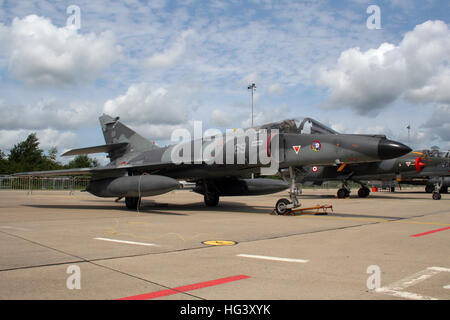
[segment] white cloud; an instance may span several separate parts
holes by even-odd
[[[214,109],[211,114],[211,120],[214,125],[221,127],[225,127],[230,126],[233,122],[232,115],[228,112],[225,111],[221,109]]]
[[[277,83],[270,85],[267,90],[267,91],[269,94],[280,95],[284,94],[285,92],[284,88],[278,83]]]
[[[254,117],[253,122],[255,126],[278,121],[288,118],[287,116],[290,112],[290,108],[286,105],[281,105],[281,106],[274,108],[263,109],[262,111],[256,112],[254,113]],[[251,114],[249,117],[247,112],[244,114],[241,113],[240,119],[244,119],[240,121],[240,123],[242,128],[246,128],[251,127],[252,122],[251,119]]]
[[[187,30],[182,32],[179,38],[173,43],[171,47],[165,50],[161,53],[157,53],[146,59],[145,64],[148,67],[153,67],[162,68],[169,67],[175,64],[182,59],[185,54],[187,50],[187,44],[188,40],[194,36],[195,32],[192,30]]]
[[[424,123],[423,127],[428,129],[429,132],[436,138],[446,142],[450,142],[450,105],[439,105],[435,107],[435,108],[429,120]]]
[[[58,149],[59,153],[68,148],[72,148],[80,143],[76,135],[76,134],[70,131],[60,131],[52,129],[34,130],[19,129],[17,130],[5,130],[1,129],[0,132],[0,149],[9,151],[14,145],[20,142],[25,140],[31,132],[36,132],[37,137],[40,143],[39,147],[45,151],[46,151],[55,146],[59,148]]]
[[[441,21],[427,21],[406,34],[398,46],[385,42],[376,49],[371,49],[363,52],[358,48],[353,48],[342,52],[334,69],[322,70],[318,83],[329,88],[329,99],[324,106],[328,108],[335,108],[350,107],[357,113],[363,115],[376,115],[384,108],[403,95],[411,103],[429,103],[433,102],[446,103],[450,101],[449,61],[450,53],[450,32],[447,24]]]
[[[44,85],[66,85],[93,80],[100,76],[101,72],[112,64],[120,55],[120,48],[116,46],[113,34],[109,32],[104,32],[97,36],[93,33],[85,34],[77,33],[74,27],[57,27],[48,19],[34,15],[29,15],[22,19],[15,17],[10,27],[0,26],[0,39],[3,38],[2,45],[9,55],[9,69],[15,77],[29,85],[39,86]]]
[[[188,119],[189,112],[195,103],[192,98],[197,89],[196,87],[191,85],[179,86],[172,86],[167,89],[163,87],[154,87],[147,83],[138,83],[130,86],[125,94],[113,99],[106,101],[103,108],[103,112],[112,116],[120,116],[124,122],[130,122],[138,124],[146,123],[147,124],[178,124],[186,122]]]
[[[3,114],[0,118],[0,127],[4,129],[32,129],[32,130],[49,128],[65,130],[69,129],[73,129],[92,124],[99,114],[98,107],[90,103],[73,102],[71,103],[62,103],[55,100],[43,100],[34,105],[10,104],[0,99],[0,114]]]

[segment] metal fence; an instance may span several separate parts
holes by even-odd
[[[4,176],[0,176],[0,189],[19,190],[84,190],[87,186],[89,182],[90,178],[88,177],[26,177]]]

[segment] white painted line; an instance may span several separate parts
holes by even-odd
[[[257,255],[239,254],[236,256],[242,257],[259,259],[268,260],[278,261],[287,262],[306,263],[310,261],[308,260],[298,259],[286,258],[274,257]]]
[[[148,246],[158,246],[158,245],[150,243],[137,242],[131,241],[120,240],[104,238],[93,238],[96,240],[108,241],[113,242],[129,244],[137,245]]]
[[[450,269],[449,268],[437,267],[429,267],[428,269],[437,271],[442,272],[450,272]]]
[[[22,228],[18,227],[6,226],[0,226],[0,228],[5,229],[15,230],[22,231],[30,231],[30,229]]]
[[[386,288],[383,287],[375,290],[376,292],[390,295],[407,299],[418,300],[439,300],[433,297],[425,296],[414,293],[403,291],[394,290]]]
[[[437,274],[443,272],[450,272],[450,269],[441,267],[428,267],[427,269],[423,270],[394,283],[387,286],[376,289],[375,292],[382,293],[394,296],[408,299],[421,300],[439,300],[429,296],[425,296],[415,293],[402,291],[408,287],[413,286],[428,279]],[[442,287],[450,290],[450,285]]]

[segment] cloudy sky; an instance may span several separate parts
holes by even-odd
[[[146,137],[163,144],[169,141],[172,130],[179,127],[189,127],[194,120],[202,120],[204,128],[236,128],[250,125],[251,96],[247,86],[256,82],[255,107],[255,124],[292,117],[311,116],[344,133],[382,133],[408,144],[407,125],[411,125],[410,146],[424,149],[436,144],[443,149],[450,149],[450,2],[446,0],[345,1],[305,0],[208,0],[36,1],[18,1],[0,0],[0,149],[5,152],[32,132],[37,132],[43,149],[56,146],[60,152],[71,148],[95,145],[104,143],[97,119],[103,112],[118,117]],[[380,7],[381,29],[368,28],[367,21],[374,13],[366,11],[371,3]]]

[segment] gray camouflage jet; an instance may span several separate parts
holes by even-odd
[[[362,186],[358,191],[358,197],[369,197],[370,191],[363,181],[373,180],[388,181],[396,180],[400,183],[411,184],[429,184],[428,191],[433,193],[433,199],[437,200],[441,199],[440,192],[446,192],[444,182],[449,178],[444,177],[450,175],[450,158],[437,155],[433,155],[427,150],[422,151],[414,151],[398,158],[368,163],[344,165],[338,168],[334,166],[312,166],[307,169],[307,174],[302,177],[301,183],[320,185],[326,181],[342,181],[342,186],[337,193],[338,198],[344,198],[349,196],[350,192],[348,185],[348,181],[354,181]]]
[[[281,211],[299,206],[296,177],[307,165],[335,165],[345,163],[361,163],[395,158],[412,151],[406,145],[389,140],[385,136],[371,135],[340,134],[313,119],[287,120],[253,128],[256,133],[256,141],[247,136],[221,134],[213,139],[205,137],[194,139],[163,147],[157,146],[120,122],[118,117],[114,118],[103,114],[99,119],[106,144],[98,146],[70,150],[62,156],[98,153],[107,153],[111,163],[103,167],[20,173],[15,175],[38,176],[75,175],[91,174],[91,180],[85,191],[100,197],[125,198],[126,208],[135,209],[139,206],[142,197],[163,194],[179,187],[178,179],[195,182],[194,191],[204,196],[204,201],[207,206],[217,206],[221,196],[261,195],[279,192],[290,187],[290,200],[281,199],[277,202],[276,209]],[[242,179],[244,175],[259,172],[272,166],[276,161],[277,169],[289,170],[289,184],[283,180],[266,179]],[[196,147],[200,146],[203,150],[214,149],[206,158],[196,153]],[[265,163],[261,157],[251,161],[256,152],[265,155],[270,161]],[[181,155],[183,162],[173,160]]]
[[[450,185],[450,151],[444,153],[437,150],[424,150],[416,153],[420,155],[422,164],[422,170],[418,171],[418,174],[403,177],[397,182],[400,184],[425,185],[425,192],[432,193],[433,199],[437,200],[441,199],[441,193],[448,193],[448,188]]]

